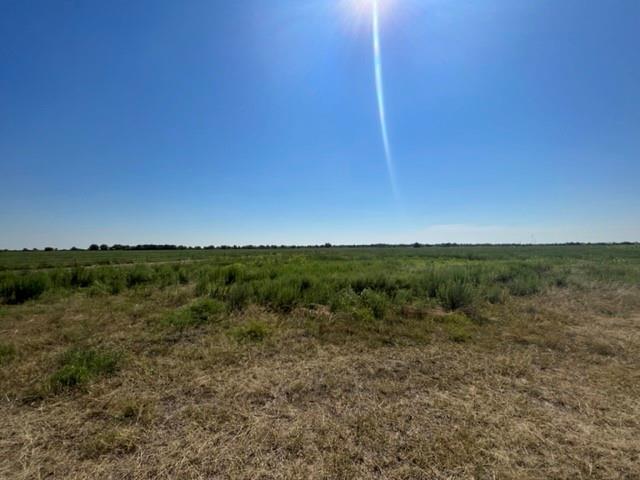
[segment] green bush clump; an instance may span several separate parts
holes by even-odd
[[[377,292],[370,289],[366,289],[362,291],[360,296],[363,303],[366,307],[370,309],[375,319],[382,319],[384,318],[389,304],[388,299],[385,295]]]
[[[209,322],[225,311],[225,304],[215,299],[204,299],[196,302],[190,306],[187,310],[191,319],[196,323],[200,324]]]
[[[350,286],[341,290],[332,296],[330,303],[330,307],[333,312],[338,312],[342,311],[345,312],[350,310],[357,306],[359,302],[359,297]]]
[[[225,304],[215,299],[208,298],[199,300],[187,307],[179,309],[168,316],[164,319],[163,323],[174,327],[183,328],[194,326],[201,325],[215,321],[225,310]]]
[[[253,288],[248,284],[242,283],[231,285],[225,296],[229,310],[240,310],[246,306],[253,298]]]
[[[533,295],[540,292],[542,289],[542,282],[540,278],[532,274],[527,274],[529,275],[515,277],[508,285],[509,292],[513,295],[518,296],[524,296]]]
[[[469,306],[474,302],[475,294],[473,287],[467,282],[458,279],[441,284],[436,291],[436,296],[440,304],[446,309],[452,311]]]
[[[278,311],[285,312],[289,312],[298,305],[304,303],[305,299],[314,298],[316,293],[309,278],[288,277],[279,277],[273,280],[267,279],[251,282],[254,287],[255,299],[259,304],[268,306]]]
[[[497,285],[490,285],[486,290],[484,295],[487,301],[493,304],[501,304],[505,302],[507,298],[507,293],[504,288]]]
[[[0,282],[0,298],[4,303],[11,304],[20,304],[32,299],[35,299],[42,295],[47,289],[51,287],[51,282],[49,277],[43,273],[34,273],[36,274],[13,275],[6,275]]]
[[[238,326],[230,330],[229,335],[240,343],[259,343],[266,339],[271,334],[271,330],[267,324],[258,320],[254,320],[246,324]]]
[[[242,279],[243,275],[243,265],[234,264],[222,268],[221,273],[222,280],[225,285],[231,285]]]
[[[126,280],[127,287],[130,288],[143,284],[151,282],[153,279],[153,271],[148,267],[144,265],[138,265],[127,271]]]
[[[60,357],[58,370],[49,378],[49,387],[53,393],[58,393],[64,390],[84,385],[97,376],[108,375],[114,374],[117,370],[121,356],[118,352],[102,349],[80,348],[73,348],[68,350]]]
[[[461,343],[470,340],[472,336],[470,332],[471,322],[464,314],[456,313],[447,316],[443,319],[445,330],[450,340]]]
[[[88,287],[93,283],[95,279],[94,277],[95,269],[91,269],[78,266],[72,269],[70,273],[69,283],[71,287],[79,288],[83,288]]]

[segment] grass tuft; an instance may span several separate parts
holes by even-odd
[[[439,286],[436,293],[437,299],[444,308],[451,311],[469,306],[474,302],[475,294],[473,287],[463,280],[456,280],[452,281],[449,281]]]
[[[271,328],[264,322],[257,320],[253,320],[246,324],[238,326],[229,331],[230,336],[240,343],[259,343],[265,340],[271,333]]]
[[[472,337],[470,330],[472,326],[472,322],[464,314],[458,313],[453,313],[443,318],[444,327],[448,337],[452,341],[460,343],[470,340]]]
[[[117,370],[121,356],[118,352],[102,349],[95,349],[73,348],[68,350],[60,357],[58,370],[50,376],[48,384],[50,389],[53,393],[59,393],[65,390],[85,385],[95,377],[114,374]]]
[[[199,300],[189,306],[178,309],[165,317],[162,323],[179,328],[184,328],[202,325],[212,322],[219,318],[225,311],[225,307],[224,303],[214,299],[207,298]]]
[[[50,285],[50,280],[47,275],[40,273],[34,273],[36,274],[14,275],[5,276],[0,282],[0,301],[9,304],[20,304],[32,299],[36,299],[41,296]]]

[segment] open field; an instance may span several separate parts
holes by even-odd
[[[640,245],[576,246],[372,248],[79,252],[0,252],[0,478],[252,478],[509,479],[640,478]]]

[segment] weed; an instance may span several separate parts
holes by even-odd
[[[455,342],[465,342],[471,339],[472,336],[470,332],[471,322],[465,315],[459,313],[456,313],[445,316],[443,320],[444,326],[449,339]]]
[[[163,319],[163,323],[174,327],[183,328],[200,325],[212,322],[222,314],[225,310],[225,305],[218,300],[206,298],[197,301],[189,306],[181,308],[173,312]]]
[[[508,284],[508,288],[511,294],[517,296],[526,296],[535,294],[540,292],[542,288],[542,283],[539,277],[531,274],[524,276],[519,276],[515,278]]]
[[[49,377],[49,387],[53,393],[58,393],[66,389],[84,385],[95,377],[103,375],[111,375],[117,371],[121,355],[116,352],[100,349],[91,349],[73,348],[68,350],[60,357],[58,370]]]
[[[471,305],[474,301],[475,293],[472,286],[463,280],[458,279],[458,280],[449,281],[439,286],[436,295],[438,300],[443,307],[449,310],[454,310]]]
[[[258,343],[263,341],[270,335],[271,331],[270,327],[262,321],[257,320],[253,320],[246,324],[238,326],[230,330],[229,335],[240,343]]]
[[[239,310],[243,308],[248,304],[251,299],[253,294],[253,290],[251,286],[242,282],[241,284],[235,284],[230,287],[226,295],[227,305],[230,310]]]
[[[491,285],[486,289],[485,293],[485,297],[487,301],[493,304],[504,304],[508,295],[504,288],[497,285]]]
[[[32,299],[38,298],[50,285],[50,278],[46,275],[41,273],[29,274],[22,275],[10,275],[0,280],[0,299],[4,302],[10,304],[20,304]]]
[[[373,315],[377,319],[383,319],[386,313],[388,306],[388,299],[384,294],[378,293],[370,289],[366,289],[362,291],[360,296],[362,301],[364,305],[370,309]]]

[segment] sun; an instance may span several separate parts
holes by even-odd
[[[374,9],[377,8],[379,15],[382,15],[393,7],[397,0],[342,0],[341,2],[343,11],[345,11],[347,15],[357,18],[370,17]]]

